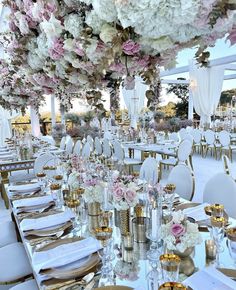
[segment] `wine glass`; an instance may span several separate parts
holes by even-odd
[[[164,188],[164,193],[165,191],[164,198],[165,199],[167,206],[167,213],[168,219],[171,219],[172,213],[172,209],[175,195],[174,191],[175,193],[176,186],[173,184],[167,184]]]
[[[46,176],[45,172],[40,172],[36,174],[37,179],[42,192],[44,192],[44,191],[46,187],[46,182],[45,178]]]
[[[227,245],[230,255],[234,262],[234,266],[236,267],[236,228],[234,227],[235,228],[230,228],[226,230],[226,234],[227,238],[228,238],[226,244],[227,242]]]
[[[73,236],[77,236],[77,232],[81,229],[80,219],[79,212],[80,200],[71,195],[70,194],[66,202],[67,207],[71,209],[74,212],[75,216],[74,220],[73,221],[73,232],[72,230]]]
[[[61,185],[57,183],[52,183],[50,186],[51,194],[53,199],[55,203],[55,206],[58,208],[62,207],[61,206]]]
[[[164,254],[160,256],[160,260],[162,272],[162,277],[164,282],[177,282],[178,280],[180,263],[181,261],[180,257],[174,254]]]

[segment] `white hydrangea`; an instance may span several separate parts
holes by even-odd
[[[96,62],[96,54],[95,52],[97,47],[98,41],[96,39],[92,38],[90,39],[89,40],[90,44],[88,45],[87,46],[85,50],[86,52],[87,57],[93,62]]]
[[[44,63],[44,59],[40,58],[36,53],[30,52],[29,52],[27,57],[27,61],[29,65],[32,69],[39,70],[43,68]]]
[[[100,34],[100,38],[104,43],[108,43],[112,41],[113,39],[117,34],[117,29],[112,26],[106,23],[102,26]]]
[[[89,12],[86,15],[86,21],[85,19],[86,24],[92,28],[93,29],[93,33],[95,34],[99,34],[103,25],[104,23],[105,25],[105,21],[99,17],[95,11],[93,10]]]
[[[104,190],[104,186],[101,184],[94,186],[87,186],[85,189],[84,194],[83,192],[83,197],[86,203],[91,203],[96,202],[101,203],[103,202]]]
[[[75,38],[79,38],[82,30],[83,30],[83,19],[78,15],[74,13],[73,14],[69,14],[67,17],[66,15],[64,23],[65,30],[69,31],[73,36]]]
[[[75,40],[71,38],[67,38],[69,39],[64,40],[64,49],[71,52],[72,51],[74,51],[75,45]]]
[[[48,51],[49,47],[47,42],[47,38],[45,34],[46,33],[41,33],[37,38],[37,46],[38,46],[36,50],[36,54],[37,53],[39,57],[48,57],[49,55]]]
[[[117,20],[117,13],[116,9],[115,2],[114,0],[93,0],[92,4],[95,11],[98,16],[99,17],[104,20],[108,22],[112,22]]]
[[[69,176],[68,180],[68,184],[72,190],[75,190],[79,188],[80,187],[79,178],[78,180],[79,174],[76,172],[72,172]]]
[[[55,38],[59,37],[63,30],[63,26],[62,26],[60,21],[57,19],[55,17],[52,13],[51,16],[49,20],[48,21],[45,19],[40,23],[40,27],[42,31],[46,34],[48,41],[52,41]]]
[[[156,38],[158,39],[146,38],[144,37],[139,39],[139,42],[144,50],[146,51],[150,50],[150,48],[157,52],[161,52],[166,50],[172,48],[174,44],[171,38],[167,36],[162,36],[164,37]]]

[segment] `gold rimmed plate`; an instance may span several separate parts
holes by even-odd
[[[86,275],[91,272],[96,272],[100,263],[100,259],[98,253],[94,253],[78,261],[75,261],[69,264],[63,266],[47,269],[42,270],[41,269],[40,274],[45,275],[50,278],[62,280],[60,279],[72,279],[82,277]],[[69,238],[58,240],[42,247],[38,250],[41,251],[46,251],[52,249],[61,245],[72,243],[83,239],[78,237],[76,238]]]

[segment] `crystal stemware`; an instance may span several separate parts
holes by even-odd
[[[236,228],[234,227],[235,228],[230,228],[226,230],[226,234],[227,238],[228,238],[226,244],[227,242],[227,245],[230,255],[234,262],[234,266],[236,267]]]
[[[67,207],[71,209],[74,212],[75,216],[74,220],[73,221],[73,230],[72,232],[74,236],[77,236],[77,232],[81,229],[80,219],[79,212],[80,201],[79,199],[75,199],[74,197],[70,195],[66,202]]]
[[[175,193],[176,186],[173,184],[167,184],[164,188],[164,193],[165,191],[164,198],[167,205],[167,215],[169,219],[171,219],[172,213],[172,209],[175,195],[174,191]]]
[[[46,179],[45,181],[46,174],[44,172],[40,172],[36,174],[37,179],[42,192],[44,192],[44,191],[46,187]]]
[[[60,208],[61,206],[61,185],[57,183],[52,183],[50,186],[51,194],[57,208]]]
[[[177,282],[178,280],[180,263],[181,261],[180,257],[174,254],[164,254],[160,256],[160,260],[162,272],[162,277],[164,282]]]

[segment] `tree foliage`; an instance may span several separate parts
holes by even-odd
[[[233,89],[222,91],[220,99],[220,105],[223,106],[224,106],[231,103],[231,100],[233,96],[236,96],[236,88]]]

